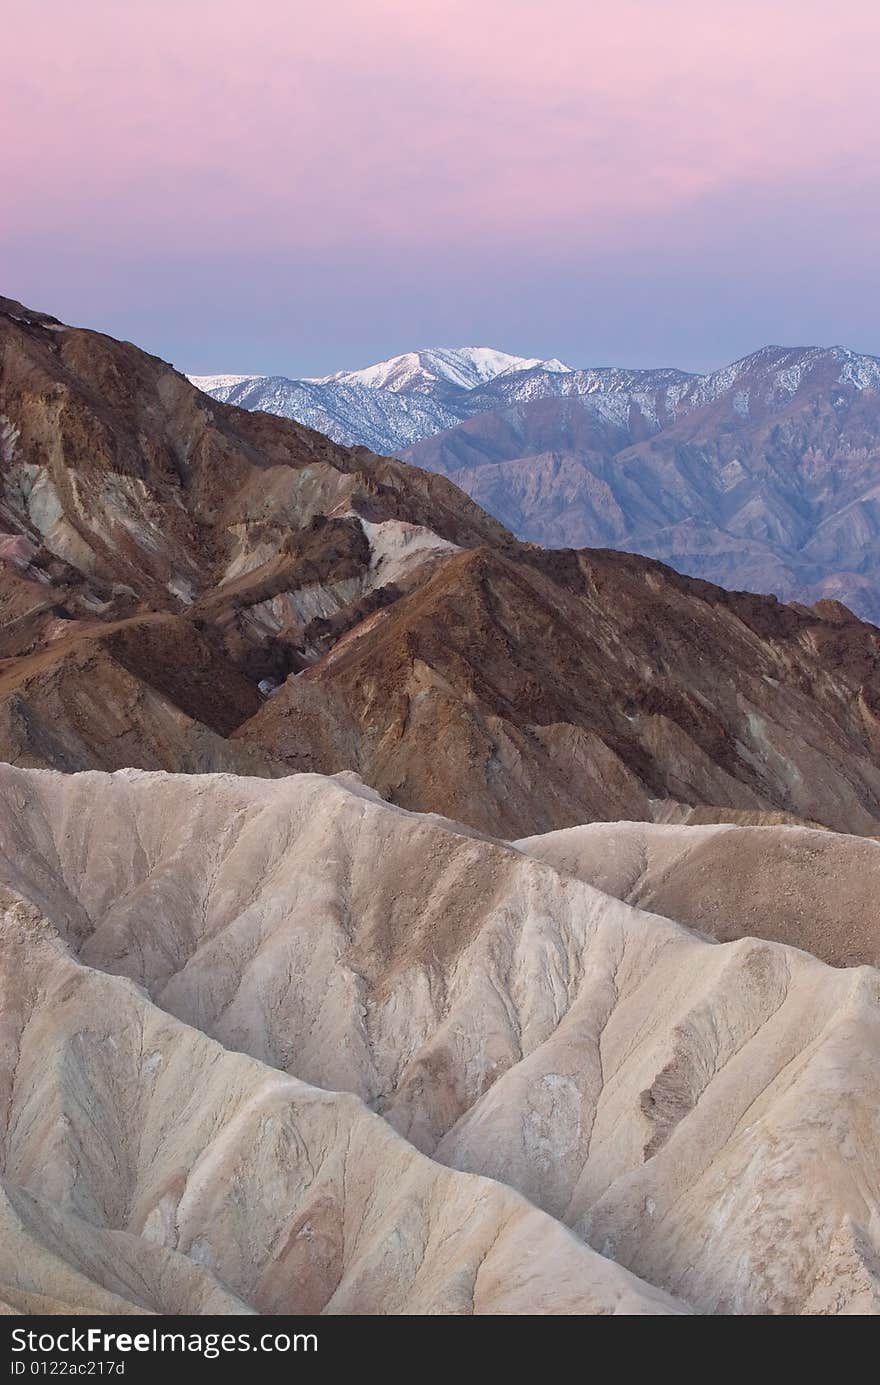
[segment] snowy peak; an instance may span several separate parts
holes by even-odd
[[[346,445],[362,444],[381,454],[392,454],[487,413],[556,398],[580,398],[583,408],[604,422],[626,430],[638,419],[637,433],[654,432],[691,416],[701,428],[705,409],[736,424],[756,421],[816,392],[839,410],[845,398],[863,391],[880,393],[880,359],[841,347],[791,347],[770,345],[707,375],[690,374],[673,368],[637,369],[614,367],[574,368],[556,359],[525,358],[490,347],[435,348],[408,352],[359,370],[338,372],[321,378],[293,380],[278,375],[191,375],[191,383],[216,399],[240,407],[267,411],[293,418]],[[559,440],[547,438],[551,451]]]
[[[386,389],[398,392],[431,392],[441,385],[457,390],[469,390],[503,375],[536,368],[555,373],[569,373],[573,368],[556,359],[523,358],[491,347],[461,347],[457,348],[434,348],[406,353],[358,370],[347,372],[341,371],[319,379],[316,384],[354,384],[373,389]]]
[[[195,387],[205,393],[211,394],[218,398],[223,396],[219,392],[231,390],[235,387],[264,377],[250,375],[222,374],[215,374],[211,375],[190,375],[186,377]]]
[[[815,387],[850,386],[857,391],[880,389],[880,358],[856,352],[846,347],[787,347],[771,345],[764,347],[720,370],[701,378],[694,391],[693,404],[718,399],[735,386],[738,390],[745,385],[762,392],[766,403],[776,403],[793,396],[806,384]]]

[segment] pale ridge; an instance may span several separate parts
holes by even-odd
[[[72,965],[41,913],[89,966],[87,987],[124,985],[99,971],[121,972],[151,992],[152,1008],[135,989],[108,1005],[51,1004],[49,1032],[33,1047],[47,1020],[29,1023],[27,1049],[11,1030],[17,1090],[35,1094],[10,1125],[6,1170],[37,1193],[51,1188],[94,1224],[131,1227],[209,1267],[245,1304],[294,1311],[287,1273],[261,1250],[242,1261],[223,1247],[236,1222],[224,1190],[267,1112],[280,1121],[291,1100],[298,1111],[297,1198],[325,1248],[311,1288],[324,1311],[370,1311],[379,1241],[356,1239],[358,1259],[334,1288],[336,1193],[322,1193],[321,1214],[305,1186],[345,1166],[377,1210],[414,1178],[421,1200],[440,1173],[414,1147],[444,1164],[506,1182],[607,1256],[705,1313],[874,1313],[879,1308],[874,1204],[880,1173],[876,1056],[880,1042],[880,974],[868,967],[835,971],[800,950],[747,937],[719,946],[531,858],[541,841],[516,848],[384,803],[352,779],[299,774],[279,781],[134,772],[68,776],[2,767],[3,879],[38,910],[31,925],[14,905],[5,916],[14,975],[33,975],[45,996]],[[172,1189],[162,1121],[140,1120],[152,1144],[113,1155],[118,1174],[84,1175],[86,1151],[71,1130],[58,1140],[55,1111],[74,1121],[77,1085],[51,1093],[33,1067],[55,1031],[86,1054],[111,1012],[118,1054],[134,1049],[150,1078],[145,1089],[92,1072],[106,1106],[100,1125],[126,1142],[128,1125],[114,1089],[151,1103],[152,1084],[186,1067],[194,1132],[207,1120],[219,1133],[207,1155],[181,1154],[184,1182]],[[380,1290],[403,1312],[431,1302],[447,1311],[510,1311],[518,1292],[516,1262],[497,1244],[497,1275],[463,1281],[458,1301],[440,1261],[419,1249],[416,1282],[396,1260]],[[554,1241],[543,1311],[581,1311],[604,1290]],[[262,1170],[246,1215],[277,1245],[260,1200],[279,1176],[271,1160]],[[478,1238],[485,1220],[455,1212],[450,1184],[443,1212]],[[324,1089],[323,1094],[266,1075],[255,1059]],[[152,1145],[150,1183],[129,1184]],[[266,1131],[257,1146],[264,1162],[281,1137]],[[534,1250],[555,1223],[523,1233]],[[765,828],[771,842],[803,828]],[[205,1071],[193,1089],[193,1064]]]

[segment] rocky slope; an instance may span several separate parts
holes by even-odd
[[[880,632],[833,601],[787,606],[678,575],[662,564],[608,550],[547,551],[519,541],[444,477],[335,443],[294,422],[212,401],[156,357],[0,300],[0,762],[0,835],[0,1312],[874,1314],[880,1311],[880,971],[874,902],[880,830]],[[561,399],[578,373],[475,357],[468,366],[489,383],[451,378],[464,364],[431,358],[388,363],[385,394],[530,390],[552,375]],[[636,452],[719,404],[683,378],[644,385]],[[596,450],[623,435],[618,403],[589,412],[570,396],[572,437]]]
[[[265,755],[229,741],[229,733],[259,708],[259,680],[278,681],[309,658],[311,625],[341,617],[343,626],[394,597],[410,581],[410,568],[460,544],[508,541],[504,531],[447,482],[362,452],[343,450],[303,428],[214,405],[168,366],[125,343],[74,329],[4,299],[0,304],[0,409],[3,438],[0,500],[0,752],[16,762],[77,768],[93,764],[280,772]]]
[[[210,377],[191,376],[191,383],[217,400],[251,410],[264,411],[301,422],[344,445],[364,445],[379,453],[391,453],[434,433],[455,427],[462,416],[451,400],[426,396],[420,393],[406,394],[343,379],[331,382],[289,379],[285,377]]]
[[[787,600],[840,599],[866,618],[880,621],[880,525],[876,492],[880,451],[880,360],[845,349],[768,347],[705,377],[676,371],[578,370],[485,352],[513,363],[491,374],[474,370],[466,352],[420,353],[313,382],[249,377],[208,377],[200,383],[217,397],[306,421],[346,443],[363,443],[449,476],[522,538],[551,546],[610,546],[662,559],[679,570],[739,589],[770,591]],[[453,369],[444,371],[432,356],[452,357]]]
[[[411,352],[360,370],[338,372],[319,379],[292,379],[282,376],[226,375],[189,375],[191,383],[218,400],[254,410],[267,411],[305,423],[345,445],[366,445],[381,453],[396,453],[409,445],[509,405],[525,405],[544,400],[585,400],[592,417],[617,429],[627,438],[647,436],[669,419],[698,378],[676,370],[574,369],[559,361],[521,358],[486,347]]]
[[[517,541],[445,478],[332,442],[289,421],[212,402],[164,363],[123,342],[73,329],[5,300],[0,315],[0,412],[6,420],[0,503],[0,755],[16,764],[67,769],[124,767],[278,775],[294,770],[356,771],[384,795],[408,808],[441,812],[495,835],[518,837],[603,818],[650,818],[652,799],[755,812],[779,811],[851,833],[873,834],[880,818],[880,633],[830,602],[811,610],[726,592],[647,561],[609,552],[545,552]]]
[[[77,964],[44,918],[27,903],[6,898],[0,920],[0,984],[4,997],[4,1039],[0,1068],[4,1115],[0,1132],[0,1303],[15,1312],[297,1313],[663,1313],[681,1311],[670,1299],[577,1242],[563,1227],[512,1192],[486,1180],[446,1170],[420,1154],[353,1097],[320,1090],[224,1048],[164,1014],[129,983]]]
[[[640,560],[610,553],[532,552],[510,556],[481,547],[449,558],[418,590],[364,621],[305,672],[287,682],[234,736],[298,769],[354,769],[391,800],[416,809],[434,809],[497,835],[522,836],[519,824],[530,819],[538,832],[595,818],[649,818],[654,797],[760,811],[776,808],[844,831],[876,832],[880,783],[874,728],[879,631],[832,611],[830,620],[759,598],[732,595]]]
[[[440,820],[394,809],[352,778],[173,777],[135,772],[71,776],[0,768],[5,975],[0,1151],[15,1240],[0,1242],[0,1276],[8,1300],[104,1304],[107,1294],[142,1309],[174,1301],[239,1311],[670,1312],[661,1289],[702,1313],[876,1313],[880,1308],[878,1264],[880,974],[871,968],[832,969],[803,951],[746,936],[719,946],[540,861],[541,842],[517,849]],[[862,871],[864,843],[841,838],[834,868],[841,883]],[[776,892],[766,879],[761,902],[772,911]],[[120,1253],[107,1265],[108,1237]]]
[[[489,348],[463,348],[410,352],[359,370],[338,372],[319,379],[294,380],[281,376],[218,375],[188,377],[195,386],[218,400],[251,409],[267,411],[305,423],[343,444],[368,446],[378,453],[393,453],[408,444],[455,425],[478,408],[483,386],[493,391],[530,388],[526,382],[545,381],[550,389],[572,370],[561,362],[522,358]]]
[[[747,934],[804,949],[834,966],[880,966],[880,920],[876,911],[880,890],[880,842],[792,825],[684,824],[593,823],[519,841],[516,847],[633,905],[676,920],[724,942]]]
[[[658,557],[679,569],[732,587],[772,591],[784,599],[839,598],[865,617],[880,621],[880,544],[876,495],[880,462],[880,361],[838,348],[826,351],[767,348],[723,371],[673,389],[654,413],[633,395],[612,428],[596,409],[595,395],[497,407],[404,450],[401,455],[449,475],[521,536],[544,543],[605,544]]]

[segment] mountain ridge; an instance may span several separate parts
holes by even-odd
[[[416,388],[383,389],[381,367],[313,384],[257,377],[211,387],[218,398],[307,420],[344,442],[360,442],[447,475],[522,538],[550,546],[610,546],[659,558],[682,571],[738,589],[768,590],[785,600],[842,600],[862,616],[880,623],[880,358],[844,348],[767,346],[705,376],[672,369],[628,370],[612,367],[555,371],[527,362],[463,389],[423,376]]]
[[[872,967],[832,968],[800,949],[748,936],[748,909],[772,912],[773,888],[748,879],[721,944],[592,886],[589,848],[574,872],[557,867],[554,838],[507,843],[386,804],[352,776],[293,775],[281,781],[123,772],[66,776],[0,765],[0,803],[11,828],[0,847],[0,982],[9,998],[0,1064],[0,1300],[36,1312],[47,1298],[96,1311],[312,1313],[562,1313],[877,1314],[880,1309],[876,1207],[880,975]],[[809,830],[763,827],[769,854],[811,853]],[[839,864],[854,880],[875,843],[833,838]],[[691,828],[663,829],[686,858]]]
[[[445,476],[358,448],[347,449],[295,422],[214,402],[166,364],[129,344],[54,322],[8,301],[0,303],[0,413],[6,419],[0,489],[0,754],[22,766],[242,772],[277,777],[295,770],[356,771],[384,796],[414,810],[439,811],[480,830],[519,838],[596,819],[650,817],[653,800],[756,813],[781,812],[846,831],[873,836],[880,821],[880,632],[831,602],[814,609],[728,592],[652,561],[605,549],[548,551],[520,542]],[[599,431],[621,426],[592,414]]]
[[[276,1314],[878,1314],[880,936],[874,904],[880,867],[880,630],[831,600],[808,606],[724,588],[613,548],[547,549],[520,541],[446,476],[332,440],[294,421],[212,400],[159,358],[0,299],[0,1312]],[[626,434],[635,455],[662,435],[571,396],[514,404],[509,436],[539,409],[563,407],[578,447]],[[730,392],[678,419],[684,468],[701,411],[732,408]],[[679,379],[641,393],[659,412]],[[528,370],[503,389],[533,388]],[[644,485],[645,509],[664,501]]]
[[[187,375],[192,384],[229,402],[242,402],[219,392],[246,389],[252,393],[265,382],[276,386],[356,386],[376,392],[406,393],[410,391],[442,399],[451,389],[459,395],[475,395],[478,406],[460,404],[470,416],[483,409],[484,395],[497,381],[504,393],[502,402],[523,402],[536,395],[527,391],[529,377],[542,398],[555,394],[638,394],[664,387],[668,388],[672,418],[717,399],[742,375],[753,376],[769,362],[771,385],[783,395],[796,393],[803,375],[830,360],[840,365],[838,382],[862,389],[880,389],[880,357],[841,346],[787,346],[770,343],[722,367],[703,373],[668,367],[569,366],[560,361],[521,357],[487,347],[430,348],[395,356],[360,369],[337,371],[321,377],[292,377],[265,374]],[[387,451],[394,452],[401,441],[389,430]],[[348,445],[357,444],[360,439],[352,435],[333,439]]]
[[[784,600],[839,600],[880,623],[880,491],[874,478],[880,465],[880,358],[844,348],[765,346],[723,368],[701,376],[669,367],[647,370],[602,367],[552,371],[526,362],[461,390],[423,376],[417,389],[363,385],[371,370],[310,383],[251,376],[222,386],[203,379],[215,395],[246,407],[302,418],[344,442],[360,442],[447,475],[522,538],[550,546],[611,546],[661,559],[679,570],[739,589],[771,591]]]

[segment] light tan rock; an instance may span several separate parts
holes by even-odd
[[[590,824],[523,840],[515,844],[531,855],[636,906],[670,917],[724,942],[749,935],[802,947],[834,966],[880,965],[880,842],[799,826],[674,825],[627,822]]]
[[[191,1253],[208,1224],[190,1197],[163,1220],[159,1190],[190,1166],[207,1128],[222,1129],[223,1154],[205,1175],[212,1225],[226,1226],[238,1249],[212,1246],[208,1265],[241,1300],[265,1309],[250,1273],[266,1263],[261,1217],[248,1203],[248,1249],[242,1253],[227,1189],[238,1178],[240,1127],[253,1159],[254,1083],[273,1109],[302,1090],[295,1078],[327,1090],[301,1094],[321,1132],[307,1157],[316,1172],[339,1155],[322,1122],[348,1110],[364,1141],[356,1144],[383,1246],[390,1225],[374,1180],[390,1168],[389,1197],[404,1185],[413,1144],[436,1161],[506,1182],[602,1252],[702,1311],[728,1313],[877,1312],[880,1186],[880,977],[874,969],[835,970],[797,949],[746,937],[722,946],[703,940],[673,921],[639,910],[503,843],[387,805],[353,778],[304,775],[273,781],[214,776],[191,778],[135,772],[73,775],[0,769],[1,874],[9,887],[32,902],[88,966],[125,974],[148,988],[155,1004],[223,1044],[291,1075],[273,1074],[202,1039],[184,1063],[192,1099],[193,1143],[177,1111],[168,1176],[150,1144],[149,1174],[129,1212],[135,1229],[177,1227],[173,1248]],[[39,1134],[41,1196],[67,1197],[73,1131],[55,1141]],[[382,1300],[399,1312],[430,1301],[445,1311],[471,1311],[439,1271],[429,1293],[409,1284]],[[151,1103],[139,1124],[159,1140],[173,1097],[147,1097],[128,1074],[117,1089]],[[126,1197],[104,1168],[87,1186],[101,1190],[97,1220],[121,1216]],[[100,978],[115,998],[93,1019],[119,1042],[125,1026],[116,979]],[[99,1123],[121,1141],[134,1121],[119,1096]],[[374,1312],[376,1300],[360,1287],[325,1301]],[[355,1093],[386,1120],[375,1118],[327,1091]],[[270,1159],[253,1188],[277,1187],[278,1171]],[[140,1041],[145,1062],[166,1049],[153,1037]],[[514,1274],[501,1309],[522,1301]],[[413,1178],[436,1179],[436,1163],[427,1160]],[[158,1030],[179,1024],[147,1008]],[[474,1227],[472,1203],[452,1220]],[[43,1096],[38,1119],[49,1121],[53,1103]]]
[[[134,983],[78,965],[35,907],[7,896],[0,922],[0,977],[3,1025],[0,1065],[2,1188],[0,1195],[0,1297],[13,1311],[44,1311],[238,1313],[669,1313],[684,1308],[591,1250],[555,1221],[503,1186],[444,1168],[419,1153],[353,1096],[318,1090],[221,1046],[157,1009]]]

